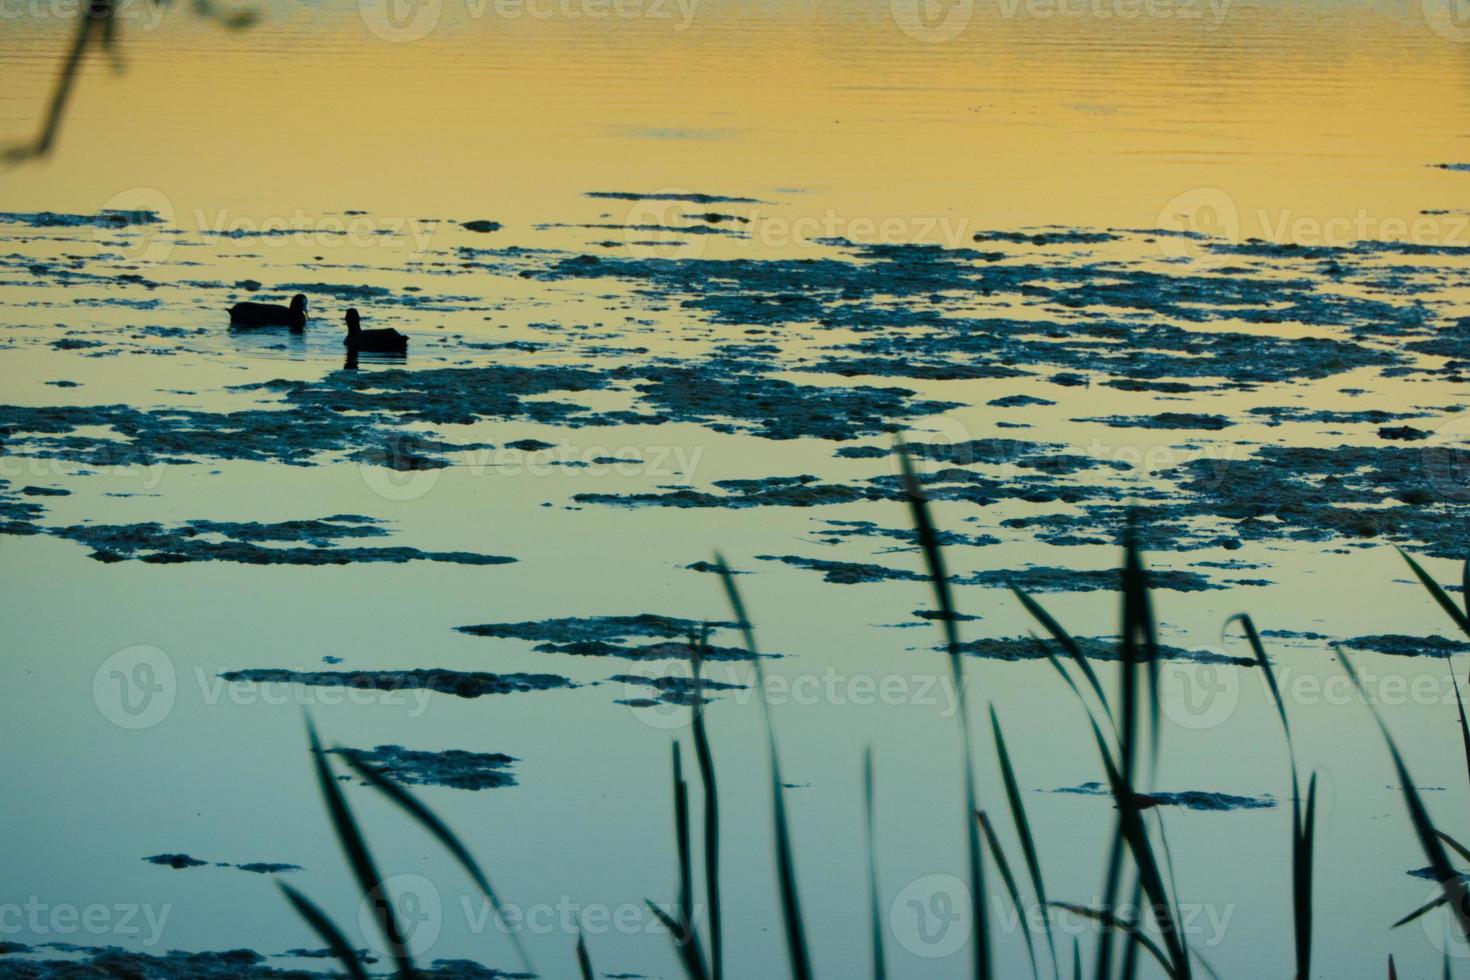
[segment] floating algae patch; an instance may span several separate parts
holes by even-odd
[[[1395,656],[1449,658],[1458,653],[1470,651],[1470,642],[1449,639],[1438,636],[1414,636],[1399,634],[1377,634],[1350,638],[1340,641],[1341,645],[1353,649]]]
[[[574,502],[634,507],[711,508],[739,509],[764,506],[808,507],[847,503],[864,500],[888,499],[890,493],[878,489],[843,483],[826,483],[811,475],[777,476],[754,479],[731,479],[715,481],[712,485],[720,492],[697,490],[684,487],[668,487],[653,491],[625,493],[588,492],[573,494]]]
[[[439,669],[339,671],[297,671],[275,668],[265,668],[222,672],[218,675],[226,681],[256,683],[289,683],[325,687],[349,687],[362,690],[391,691],[410,691],[423,690],[451,694],[467,699],[496,694],[505,694],[577,687],[570,679],[559,675],[535,673],[493,673]]]
[[[131,210],[105,209],[89,215],[45,211],[37,212],[0,212],[0,224],[17,224],[35,228],[75,228],[79,227],[120,228],[161,223],[163,219],[158,213],[150,210]]]
[[[1366,424],[1381,425],[1393,421],[1425,417],[1425,412],[1391,412],[1383,410],[1364,410],[1350,411],[1340,410],[1310,409],[1300,406],[1260,406],[1247,409],[1247,414],[1263,420],[1265,425],[1278,426],[1286,422],[1321,424]]]
[[[83,946],[67,943],[50,943],[26,949],[32,954],[48,948],[69,955],[65,958],[45,959],[30,958],[5,964],[10,975],[35,980],[80,980],[93,977],[146,978],[150,980],[322,980],[323,974],[313,971],[278,968],[270,965],[265,955],[250,949],[202,952],[171,951],[159,954],[131,951],[118,946]],[[418,965],[414,974],[427,980],[530,980],[531,974],[506,972],[466,960],[436,959],[429,966]],[[144,929],[163,928],[160,922],[147,924]]]
[[[699,635],[705,627],[715,630],[733,629],[736,624],[728,622],[702,623],[691,620],[646,613],[629,616],[571,617],[544,620],[456,627],[457,631],[475,636],[517,639],[535,641],[535,651],[583,656],[612,657],[633,660],[687,660],[691,657],[690,637]],[[751,659],[751,654],[743,648],[710,645],[703,651],[704,660],[735,661]],[[653,638],[662,642],[629,645],[625,642],[633,638]]]
[[[680,367],[651,367],[640,371],[645,380],[634,387],[666,416],[677,421],[697,421],[719,432],[750,432],[764,438],[783,440],[807,437],[844,441],[863,436],[901,431],[906,419],[943,412],[959,407],[958,403],[921,399],[910,389],[891,387],[801,385],[765,374],[720,370],[708,361],[697,369]]]
[[[611,676],[608,681],[629,685],[648,687],[653,691],[652,696],[617,699],[616,703],[637,707],[649,707],[659,704],[669,704],[687,706],[710,703],[711,698],[704,696],[713,691],[745,690],[748,686],[738,683],[717,681],[707,678],[701,679],[698,696],[693,677],[674,675],[656,677],[624,674]]]
[[[176,408],[139,409],[124,405],[82,406],[0,406],[0,427],[8,453],[62,459],[98,466],[147,465],[215,460],[249,460],[311,465],[323,452],[344,452],[405,470],[444,464],[427,458],[428,452],[479,447],[449,445],[395,431],[403,423],[468,424],[485,419],[509,419],[568,424],[611,424],[622,417],[602,417],[570,403],[533,399],[555,392],[582,392],[606,386],[607,378],[589,370],[554,366],[539,368],[496,366],[371,372],[336,371],[317,381],[272,381],[241,386],[232,390],[278,398],[287,407],[215,412]],[[379,460],[376,446],[396,447]]]
[[[961,647],[962,652],[985,659],[1016,661],[1045,659],[1046,651],[1059,658],[1067,656],[1066,651],[1053,640],[1030,637],[1002,637],[998,638],[983,638],[962,642]],[[1248,657],[1237,657],[1221,654],[1208,650],[1191,650],[1166,644],[1158,644],[1158,654],[1161,659],[1185,661],[1203,664],[1230,665],[1248,667],[1255,666],[1255,661]],[[1086,657],[1091,660],[1116,661],[1121,659],[1118,639],[1113,637],[1074,637]]]
[[[179,853],[162,853],[142,858],[145,862],[178,870],[204,866],[210,863],[204,860],[195,858],[187,854]]]
[[[219,561],[247,564],[336,565],[356,563],[426,561],[470,565],[490,565],[514,562],[512,557],[457,551],[425,551],[405,546],[337,546],[338,539],[385,536],[388,531],[372,518],[342,515],[327,518],[273,523],[197,520],[171,527],[152,522],[124,525],[90,524],[42,528],[43,532],[83,544],[93,549],[89,557],[104,562],[135,560],[156,564]]]
[[[1229,419],[1221,415],[1201,413],[1161,412],[1153,415],[1092,417],[1074,419],[1078,422],[1098,423],[1117,428],[1172,429],[1213,431],[1223,429],[1233,424]]]
[[[439,786],[468,790],[490,789],[516,785],[516,779],[510,768],[518,759],[502,753],[484,753],[461,750],[426,751],[408,749],[399,744],[376,745],[372,750],[352,749],[330,749],[326,751],[352,757],[361,764],[400,783]]]
[[[985,570],[955,579],[958,584],[970,584],[996,588],[1007,588],[1013,585],[1027,592],[1071,592],[1116,591],[1121,589],[1121,575],[1117,569],[1095,570],[1078,570],[1048,566],[1026,566],[1018,569]],[[1227,587],[1195,572],[1171,569],[1147,569],[1149,587],[1153,589],[1189,592],[1223,589]]]
[[[927,581],[927,576],[913,570],[896,568],[877,564],[818,559],[794,555],[757,555],[757,560],[779,562],[792,566],[820,572],[826,582],[838,584],[865,584],[886,581]]]
[[[583,193],[585,197],[604,200],[635,201],[648,201],[690,203],[703,205],[714,204],[757,204],[766,203],[756,199],[747,197],[691,192],[658,192],[591,191]]]
[[[913,547],[918,547],[917,531],[909,527],[886,528],[871,521],[828,519],[821,522],[825,525],[819,532],[818,542],[825,544],[839,544],[852,537],[867,537],[891,539]],[[968,534],[956,531],[942,530],[937,532],[938,543],[945,548],[959,546],[982,547],[1001,543],[1000,539],[990,534]]]
[[[836,374],[946,379],[1018,376],[1031,367],[1100,372],[1148,391],[1171,379],[1219,380],[1223,385],[1244,386],[1326,377],[1360,368],[1403,364],[1403,354],[1340,337],[1295,336],[1217,330],[1213,325],[1222,319],[1260,326],[1291,323],[1373,339],[1426,334],[1424,308],[1330,289],[1319,270],[1303,266],[1290,276],[1264,262],[1259,275],[1243,267],[1199,275],[1160,271],[1134,259],[1068,265],[1050,261],[999,261],[1005,254],[916,244],[862,246],[836,242],[846,255],[802,261],[731,259],[627,260],[586,256],[560,260],[522,274],[542,279],[615,278],[634,282],[651,301],[704,313],[712,323],[839,328],[871,335],[830,347],[831,356],[798,369]],[[1011,297],[1047,310],[1052,320],[957,315],[944,308],[947,295]]]
[[[1411,544],[1434,557],[1461,558],[1470,548],[1470,526],[1461,521],[1447,521],[1442,506],[1470,499],[1464,475],[1470,472],[1470,450],[1447,445],[1417,447],[1340,445],[1332,448],[1266,445],[1247,458],[1195,459],[1161,475],[1178,478],[1188,506],[1179,512],[1198,517],[1230,519],[1234,533],[1244,540],[1326,541],[1335,538],[1360,539],[1383,538]]]
[[[1277,806],[1277,799],[1268,795],[1255,797],[1241,796],[1209,791],[1190,790],[1188,791],[1140,793],[1134,795],[1135,802],[1142,808],[1158,806],[1176,806],[1191,810],[1221,812],[1228,811],[1273,808]],[[1051,792],[1112,798],[1112,792],[1098,782],[1086,782],[1077,786],[1059,788]]]

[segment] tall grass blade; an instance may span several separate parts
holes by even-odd
[[[1010,589],[1031,616],[1037,620],[1042,626],[1067,653],[1078,666],[1103,708],[1111,724],[1115,724],[1109,702],[1095,672],[1075,640],[1045,608],[1029,595],[1012,584]]]
[[[719,874],[719,806],[713,759],[706,728],[702,692],[702,664],[707,646],[709,628],[707,624],[702,628],[691,658],[694,688],[692,729],[698,766],[704,791],[704,846],[706,887],[708,900],[712,980],[721,980],[723,972],[723,942]]]
[[[1173,969],[1165,952],[1146,934],[1141,931],[1138,921],[1122,918],[1105,909],[1095,909],[1085,906],[1055,900],[1050,906],[1067,910],[1077,915],[1097,921],[1110,931],[1117,931],[1137,937],[1137,942],[1157,961],[1167,974],[1173,976]],[[1080,978],[1081,969],[1080,945],[1074,937],[1074,976]]]
[[[582,980],[595,980],[595,974],[585,942],[585,937],[579,928],[576,952],[580,973]]]
[[[1026,911],[1008,860],[1005,855],[987,814],[982,810],[975,813],[984,833],[984,836],[1004,885],[1016,911],[1017,919],[1026,947],[1034,980],[1039,980],[1039,970],[1034,943],[1029,926],[1026,921]]]
[[[374,899],[374,893],[379,891],[383,881],[375,866],[361,833],[331,770],[313,723],[308,717],[307,724],[311,750],[319,783],[336,834],[361,889],[364,903],[370,903],[399,977],[411,978],[415,976],[413,965],[389,895],[384,890]]]
[[[682,923],[676,920],[651,900],[645,899],[645,904],[658,921],[675,937],[675,947],[688,980],[706,980],[707,976],[704,966],[699,957],[694,943],[677,941],[684,927]]]
[[[877,869],[874,812],[874,783],[872,750],[870,745],[864,752],[864,795],[869,868],[870,924],[874,980],[886,980],[887,974],[883,927]]]
[[[688,808],[688,787],[683,777],[679,742],[672,743],[672,758],[676,843],[678,863],[678,895],[674,913],[679,927],[675,934],[676,945],[680,947],[681,960],[697,971],[690,976],[702,980],[708,976],[704,958],[694,923],[694,905],[692,881],[692,865]]]
[[[691,846],[690,841],[687,784],[683,777],[679,742],[675,741],[672,745],[672,762],[676,843],[678,866],[678,887],[675,913],[685,927],[680,942],[685,943],[694,941],[692,926],[693,915]]]
[[[410,815],[445,847],[470,877],[490,903],[499,923],[510,938],[522,967],[529,973],[535,973],[518,933],[506,925],[503,904],[486,875],[464,845],[442,820],[405,788],[378,770],[364,763],[356,752],[338,747],[337,751],[359,776]]]
[[[340,930],[321,909],[299,892],[286,883],[277,881],[279,887],[298,913],[313,929],[330,950],[352,980],[368,980],[368,975],[361,962],[357,952],[350,944]]]
[[[1316,773],[1311,776],[1306,808],[1303,812],[1298,769],[1290,726],[1282,697],[1269,659],[1255,624],[1248,614],[1241,613],[1231,617],[1224,625],[1227,630],[1232,623],[1240,623],[1266,681],[1281,722],[1288,749],[1292,790],[1292,833],[1293,919],[1296,961],[1296,977],[1300,980],[1307,980],[1310,976],[1313,895],[1312,890]]]
[[[1467,776],[1470,776],[1470,726],[1467,722],[1464,706],[1457,681],[1452,672],[1451,679],[1455,694],[1462,738],[1462,742],[1467,764]]]
[[[1191,976],[1189,955],[1180,930],[1171,911],[1171,905],[1156,858],[1149,843],[1139,807],[1137,793],[1109,758],[1101,731],[1094,721],[1092,727],[1096,742],[1103,756],[1109,782],[1119,814],[1119,827],[1138,872],[1139,879],[1169,956],[1171,976],[1185,980]]]
[[[1459,854],[1465,860],[1470,861],[1470,850],[1465,846],[1449,835],[1441,831],[1436,831],[1437,836]]]
[[[1396,551],[1404,558],[1416,576],[1436,601],[1450,616],[1465,634],[1470,637],[1470,615],[1449,597],[1442,588],[1417,561],[1401,548],[1396,547]],[[1462,579],[1470,580],[1470,568],[1462,572]],[[1470,593],[1466,593],[1467,608],[1470,608]]]
[[[1047,906],[1047,898],[1034,838],[997,713],[992,705],[989,711],[1007,798],[1033,889],[1043,909],[1042,924],[1050,953],[1055,977],[1060,978],[1058,957],[1049,919],[1044,913]]]
[[[1339,647],[1336,652],[1351,680],[1368,706],[1384,737],[1390,752],[1414,829],[1436,880],[1440,883],[1465,935],[1470,939],[1470,906],[1467,902],[1466,884],[1454,870],[1408,770],[1396,743],[1373,703],[1368,698],[1355,669],[1345,651]]]
[[[977,980],[990,980],[992,970],[983,858],[977,823],[972,815],[979,810],[974,774],[972,739],[958,632],[958,619],[937,530],[905,444],[899,439],[896,448],[901,469],[901,478],[915,531],[939,608],[955,687],[963,740],[964,781],[966,797],[965,822],[967,838],[968,873],[973,921],[973,971]]]
[[[754,666],[766,726],[773,796],[773,813],[778,879],[790,969],[794,980],[811,980],[812,972],[800,906],[789,831],[784,804],[784,788],[769,705],[766,700],[766,688],[762,663],[754,637],[754,631],[733,576],[722,555],[715,553],[715,564]]]
[[[1395,929],[1416,920],[1429,912],[1446,904],[1448,899],[1442,894],[1437,896],[1407,915],[1395,922],[1390,928]]]

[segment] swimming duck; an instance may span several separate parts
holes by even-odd
[[[408,337],[391,328],[364,330],[360,328],[360,317],[356,308],[349,308],[345,315],[348,331],[344,343],[350,352],[406,354]]]
[[[306,297],[299,293],[292,298],[289,306],[251,302],[239,302],[229,309],[231,327],[243,328],[287,326],[294,332],[302,331],[306,323]]]

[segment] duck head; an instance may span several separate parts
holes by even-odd
[[[304,328],[307,319],[306,312],[307,297],[302,294],[297,294],[290,300],[289,309],[292,331],[298,331]]]
[[[345,318],[349,335],[354,335],[358,333],[360,329],[360,317],[356,308],[350,308],[346,311]]]

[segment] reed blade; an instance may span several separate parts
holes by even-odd
[[[364,902],[372,905],[378,925],[399,976],[409,978],[415,976],[413,965],[389,895],[384,892],[374,899],[374,893],[380,890],[383,880],[377,870],[361,833],[327,760],[314,725],[308,717],[307,724],[311,750],[320,787],[337,837],[362,892]]]
[[[755,670],[766,727],[773,798],[773,818],[776,847],[776,859],[784,929],[787,941],[789,966],[794,980],[811,980],[812,972],[800,905],[789,831],[784,802],[784,790],[770,709],[766,699],[767,691],[761,659],[755,640],[753,627],[733,575],[721,554],[715,553],[715,565]]]
[[[1111,707],[1097,676],[1077,642],[1054,617],[1032,597],[1012,584],[1010,589],[1030,615],[1037,620],[1066,652],[1078,666],[1100,703],[1111,724],[1115,725]]]
[[[1039,980],[1039,970],[1033,938],[1026,922],[1026,913],[1019,890],[1007,859],[987,814],[982,810],[975,813],[983,831],[985,839],[1008,894],[1016,911],[1018,924],[1025,943],[1031,968],[1033,980]]]
[[[1470,637],[1470,616],[1464,611],[1447,595],[1443,589],[1416,560],[1401,548],[1395,549],[1401,555],[1414,573],[1435,600],[1449,615],[1466,635]],[[1462,580],[1470,581],[1470,566],[1462,572]],[[1470,609],[1470,593],[1466,594],[1467,609]]]
[[[595,980],[595,974],[585,942],[585,937],[579,928],[576,952],[580,973],[582,980]]]
[[[1336,652],[1347,673],[1375,719],[1387,744],[1400,784],[1413,827],[1433,873],[1449,902],[1466,937],[1470,939],[1470,910],[1465,881],[1454,871],[1395,741],[1373,703],[1368,697],[1347,653],[1340,646]]]
[[[975,785],[972,740],[958,630],[958,619],[938,534],[906,446],[900,438],[895,447],[900,463],[902,484],[912,520],[940,613],[955,688],[963,741],[964,782],[966,798],[965,821],[967,840],[968,881],[972,897],[973,973],[977,980],[990,980],[992,973],[988,919],[985,908],[986,895],[983,856],[977,823],[972,815],[980,809]]]
[[[360,960],[357,952],[350,944],[340,930],[322,910],[294,888],[284,882],[276,881],[279,887],[298,913],[312,928],[326,945],[352,980],[368,980],[368,975]]]
[[[704,793],[704,866],[708,904],[712,980],[723,980],[723,936],[721,914],[719,861],[719,811],[717,787],[712,753],[708,738],[703,707],[702,682],[702,664],[708,645],[709,628],[706,623],[702,628],[691,659],[694,687],[694,696],[692,728],[697,762]]]
[[[529,973],[536,973],[518,933],[506,925],[503,903],[484,872],[465,846],[441,819],[405,788],[378,770],[364,763],[357,752],[339,747],[335,750],[359,776],[411,816],[445,847],[475,883],[489,902],[503,931],[509,936],[522,966]]]
[[[877,868],[874,812],[874,783],[872,750],[870,745],[864,752],[864,795],[866,826],[866,834],[869,856],[869,869],[870,925],[874,980],[886,980],[887,974],[883,927]]]
[[[1009,806],[1033,889],[1044,911],[1047,905],[1047,898],[1034,837],[996,710],[992,704],[990,715],[1000,765]],[[1059,963],[1054,939],[1048,918],[1043,914],[1042,919],[1043,929],[1051,957],[1054,976],[1059,979]]]
[[[677,938],[681,932],[683,925],[650,900],[645,899],[645,904],[658,921],[675,937],[675,947],[688,980],[706,980],[706,974],[703,963],[699,960],[693,943],[679,942]]]

